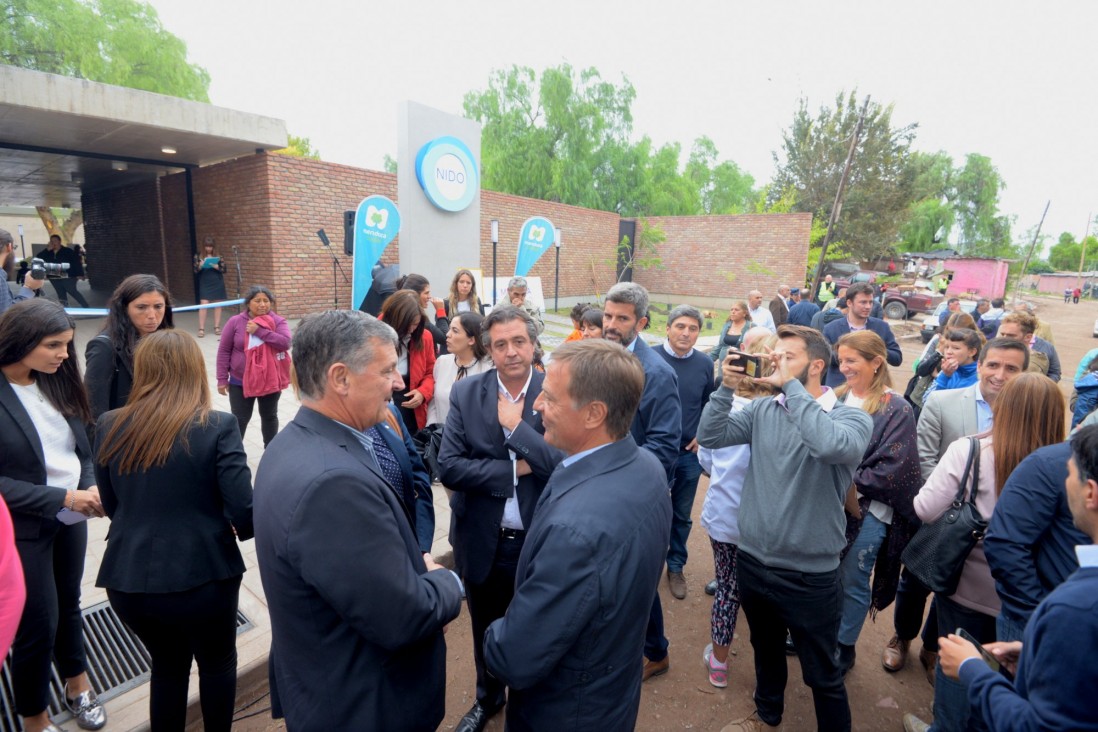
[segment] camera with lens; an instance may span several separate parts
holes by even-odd
[[[48,263],[39,258],[32,258],[31,263],[30,276],[37,280],[44,280],[48,278],[62,278],[68,276],[66,274],[70,267],[70,263]]]

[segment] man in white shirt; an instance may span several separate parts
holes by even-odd
[[[764,327],[773,333],[776,332],[776,325],[772,315],[768,307],[763,306],[763,296],[760,290],[753,290],[748,294],[749,318],[754,325]]]

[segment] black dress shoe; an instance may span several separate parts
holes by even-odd
[[[499,711],[499,707],[490,710],[481,705],[478,700],[463,717],[455,728],[455,732],[482,732],[486,725],[489,718]]]
[[[792,635],[787,632],[785,643],[785,651],[787,655],[797,655],[797,651],[791,636]]]
[[[709,581],[704,587],[704,593],[710,596],[715,596],[717,589],[718,584],[716,579]]]

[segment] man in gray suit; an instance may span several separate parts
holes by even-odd
[[[535,406],[542,416],[546,442],[568,454],[551,477],[539,501],[518,563],[515,593],[504,617],[490,624],[484,638],[484,657],[487,669],[510,687],[505,719],[507,730],[633,730],[640,702],[641,674],[635,661],[642,651],[645,629],[666,552],[672,512],[665,472],[656,457],[638,447],[629,432],[646,380],[639,360],[618,344],[594,339],[565,344],[555,351]]]
[[[977,383],[963,389],[932,392],[925,403],[918,422],[917,438],[921,472],[924,481],[930,476],[948,447],[959,438],[990,429],[992,422],[992,407],[999,393],[1011,379],[1028,369],[1029,351],[1022,342],[1004,338],[990,340],[981,351],[977,371],[979,379]],[[910,644],[919,631],[929,590],[908,573],[906,567],[902,572],[897,592],[894,614],[895,633],[882,652],[882,665],[888,671],[899,671],[905,664]],[[922,634],[923,644],[919,657],[930,680],[936,663],[938,628],[933,606]]]

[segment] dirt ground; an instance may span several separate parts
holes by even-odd
[[[710,598],[703,593],[703,586],[713,575],[713,563],[707,537],[697,524],[707,483],[703,475],[694,508],[695,526],[688,543],[690,557],[685,571],[689,594],[682,602],[671,597],[663,580],[660,589],[670,647],[671,671],[644,684],[637,729],[643,732],[663,732],[671,730],[715,730],[752,711],[753,666],[748,627],[741,613],[731,656],[728,689],[716,689],[708,683],[701,656],[709,637]],[[932,691],[917,660],[917,640],[906,668],[897,674],[885,673],[880,664],[880,652],[892,633],[892,607],[880,613],[875,621],[867,620],[857,646],[857,663],[846,678],[855,731],[902,730],[902,714],[912,711],[929,722]],[[1052,324],[1064,375],[1060,388],[1070,396],[1073,373],[1087,350],[1098,345],[1091,332],[1098,310],[1096,303],[1064,304],[1061,298],[1029,298],[1037,307],[1038,317]],[[448,629],[446,718],[440,729],[452,730],[474,700],[474,671],[468,619],[464,612]],[[811,696],[800,677],[798,660],[791,656],[783,728],[789,732],[816,728]],[[915,324],[895,324],[894,330],[904,351],[904,365],[894,370],[895,387],[902,390],[911,374],[911,365],[923,348]],[[285,729],[264,713],[233,726],[237,731],[254,732]],[[503,732],[502,713],[489,723],[488,732]]]

